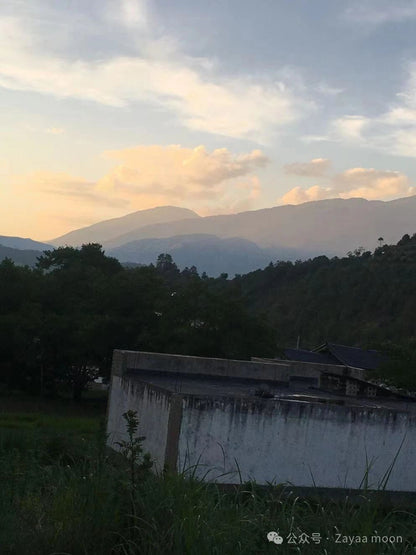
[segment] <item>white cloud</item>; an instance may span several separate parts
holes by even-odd
[[[369,120],[363,116],[353,115],[347,115],[343,117],[336,119],[333,123],[333,128],[335,135],[343,138],[349,140],[361,140],[363,132],[365,128],[369,124]]]
[[[331,86],[324,82],[322,82],[316,87],[316,91],[321,94],[325,96],[330,97],[336,96],[344,92],[344,89],[336,87]]]
[[[356,23],[367,24],[375,26],[392,22],[401,22],[416,18],[416,0],[394,0],[394,3],[390,0],[360,0],[355,2],[348,8],[344,12],[346,19]]]
[[[121,0],[121,5],[120,10],[121,20],[126,27],[141,28],[146,28],[148,24],[148,20],[147,7],[145,0]]]
[[[54,135],[60,135],[65,133],[65,129],[57,127],[46,128],[45,131],[46,133]]]
[[[285,173],[290,174],[309,177],[316,177],[321,176],[325,174],[329,168],[331,164],[330,160],[322,158],[317,158],[310,161],[311,162],[301,163],[294,163],[288,164],[284,166]]]
[[[370,130],[373,123],[372,119],[359,115],[345,115],[330,121],[328,131],[325,135],[306,135],[300,138],[304,143],[325,142],[346,142],[361,146],[367,146],[367,140],[365,135],[366,131]]]
[[[368,117],[361,115],[346,115],[331,122],[328,135],[320,140],[329,140],[341,142],[347,142],[353,145],[372,148],[393,155],[412,157],[416,157],[416,63],[409,65],[407,82],[403,90],[396,95],[396,99],[385,112],[376,116]],[[312,140],[307,137],[303,140]]]
[[[371,168],[352,168],[340,173],[332,176],[328,187],[324,187],[317,185],[307,188],[296,187],[287,192],[279,201],[282,204],[297,204],[310,201],[320,200],[328,198],[364,198],[370,200],[390,200],[396,198],[410,196],[416,194],[416,187],[411,185],[408,176],[400,172],[387,170],[378,170]]]
[[[154,43],[150,38],[145,40],[140,52],[134,55],[116,56],[99,59],[71,59],[54,52],[53,45],[46,50],[40,46],[35,29],[25,20],[14,17],[2,17],[0,21],[0,86],[11,90],[32,91],[62,98],[72,98],[86,100],[115,107],[125,107],[142,101],[165,109],[176,115],[179,122],[189,128],[239,138],[247,138],[259,142],[266,142],[275,129],[297,120],[310,106],[306,100],[298,98],[283,83],[258,78],[254,81],[248,76],[226,78],[215,76],[207,61],[187,57],[171,47],[160,49],[160,39]],[[144,3],[131,0],[123,0],[121,7],[121,16],[126,24],[146,26]]]

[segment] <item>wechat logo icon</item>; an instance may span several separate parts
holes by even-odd
[[[279,533],[275,531],[271,531],[267,534],[267,538],[269,542],[273,542],[278,545],[282,544],[283,542],[283,537],[279,535]]]

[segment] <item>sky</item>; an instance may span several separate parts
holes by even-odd
[[[1,0],[0,11],[0,234],[47,240],[92,223],[155,206],[170,205],[191,208],[201,215],[223,214],[323,199],[359,197],[385,201],[416,194],[416,0],[258,0],[174,0],[60,0]]]

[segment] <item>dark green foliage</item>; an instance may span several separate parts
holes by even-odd
[[[378,347],[386,354],[387,358],[386,362],[378,369],[377,376],[390,385],[394,385],[398,387],[407,389],[411,391],[416,391],[416,339],[403,341],[400,345],[391,342],[387,342]]]
[[[195,267],[179,270],[169,254],[160,254],[155,266],[124,268],[113,258],[106,256],[99,244],[83,245],[81,249],[65,247],[45,252],[35,269],[16,266],[7,258],[0,265],[0,380],[11,386],[54,395],[62,383],[70,387],[74,398],[78,399],[97,374],[108,376],[113,348],[117,348],[241,359],[278,354],[278,347],[295,346],[299,335],[302,347],[308,348],[325,340],[364,347],[381,346],[387,342],[403,345],[416,338],[416,236],[404,235],[396,247],[381,242],[373,254],[358,248],[343,258],[321,256],[307,261],[270,263],[265,269],[229,280],[225,274],[216,279],[200,276]]]
[[[125,459],[129,466],[130,473],[129,476],[129,484],[133,492],[134,492],[139,479],[145,475],[150,470],[153,465],[150,453],[143,453],[143,449],[142,444],[145,439],[145,436],[136,436],[139,426],[139,421],[137,415],[137,411],[129,410],[122,415],[126,423],[127,438],[129,439],[117,442],[121,454]]]
[[[181,273],[168,254],[159,255],[156,266],[129,268],[123,268],[116,259],[106,256],[99,244],[89,244],[77,249],[65,247],[46,252],[40,258],[36,269],[18,267],[8,260],[3,261],[0,266],[0,380],[10,386],[54,395],[62,384],[70,388],[74,399],[78,400],[89,384],[98,375],[108,375],[113,348],[119,348],[236,358],[248,358],[254,354],[267,356],[273,354],[273,336],[270,329],[257,317],[246,312],[238,287],[229,289],[225,277],[214,280],[200,277],[195,267],[187,268]]]
[[[261,311],[267,315],[267,321],[274,329],[280,345],[295,347],[298,335],[301,337],[301,346],[305,348],[315,346],[325,340],[364,347],[377,343],[379,345],[391,340],[399,344],[416,336],[416,238],[416,234],[411,237],[406,234],[396,246],[384,245],[377,248],[374,253],[364,252],[359,248],[345,258],[328,258],[324,256],[302,262],[277,262],[265,268],[238,278],[246,304],[255,312]]]

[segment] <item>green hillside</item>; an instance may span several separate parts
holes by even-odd
[[[346,257],[328,259],[325,255],[303,262],[276,262],[263,269],[238,277],[234,281],[240,288],[247,305],[251,311],[263,313],[268,323],[274,329],[277,342],[283,346],[294,346],[299,335],[302,346],[309,347],[325,340],[363,346],[389,341],[402,342],[416,337],[416,233],[411,237],[407,234],[394,246],[382,245],[372,253],[357,249]]]

